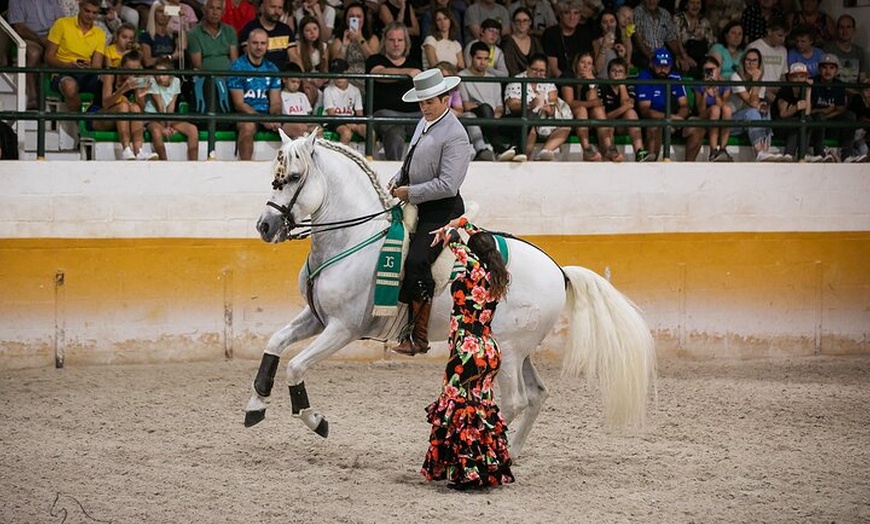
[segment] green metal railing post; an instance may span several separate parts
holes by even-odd
[[[663,151],[662,156],[663,160],[668,161],[670,160],[671,139],[671,122],[672,108],[671,85],[670,77],[668,77],[664,86],[666,90],[665,97],[665,126],[663,130],[664,135],[663,140]]]
[[[806,111],[802,110],[799,113],[800,130],[799,133],[799,140],[797,156],[798,160],[804,160],[806,153],[808,136],[807,138],[806,117]],[[805,100],[807,87],[801,87],[800,94],[801,100]],[[821,152],[813,152],[818,156]]]
[[[374,114],[373,116],[374,80],[371,76],[365,79],[366,94],[365,109],[365,112],[367,116],[366,125],[365,148],[365,156],[369,159],[373,159],[374,151]]]
[[[211,74],[206,75],[208,104],[207,113],[210,117],[208,123],[208,137],[207,158],[210,159],[213,157],[216,147],[216,121],[214,117],[216,114],[216,93],[215,76]]]
[[[46,95],[44,88],[45,72],[40,68],[37,74],[37,111],[38,115],[37,122],[37,160],[45,160],[45,145],[46,123],[45,117]]]

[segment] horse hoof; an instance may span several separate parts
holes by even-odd
[[[251,427],[257,424],[265,419],[265,409],[261,410],[251,411],[246,412],[244,424],[245,427]]]
[[[328,438],[329,425],[326,419],[322,418],[316,429],[313,431],[317,434],[324,438]]]

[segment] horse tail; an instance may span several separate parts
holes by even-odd
[[[568,283],[568,302],[570,318],[568,337],[568,349],[563,359],[562,374],[576,377],[585,372],[589,382],[596,385],[601,393],[607,422],[619,427],[639,427],[643,425],[646,411],[647,395],[651,387],[655,392],[655,374],[656,362],[654,340],[638,308],[609,282],[591,270],[575,266],[562,267]]]

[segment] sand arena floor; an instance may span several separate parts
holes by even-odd
[[[328,362],[313,369],[306,380],[312,405],[324,411],[331,423],[329,439],[320,438],[290,416],[286,388],[276,386],[266,421],[251,429],[242,427],[243,410],[258,362],[238,361],[149,366],[79,367],[0,372],[3,421],[0,427],[0,523],[112,522],[117,523],[265,523],[564,522],[870,522],[870,358],[820,358],[736,362],[660,360],[658,404],[651,409],[647,430],[631,435],[608,432],[601,424],[599,404],[584,382],[560,378],[557,361],[538,359],[538,366],[552,393],[514,469],[518,483],[483,493],[456,493],[439,484],[429,484],[417,473],[428,442],[423,407],[439,393],[441,364],[402,359],[399,364]]]

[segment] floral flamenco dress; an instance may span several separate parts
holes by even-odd
[[[449,346],[450,354],[446,368],[442,392],[437,400],[427,407],[427,419],[432,425],[429,439],[430,444],[421,472],[429,481],[448,479],[448,487],[461,490],[485,488],[513,482],[507,436],[507,425],[495,402],[493,392],[494,381],[501,362],[501,353],[492,335],[490,326],[497,303],[489,299],[488,273],[468,247],[460,241],[451,243],[450,248],[464,270],[452,284],[453,308],[451,315]]]

